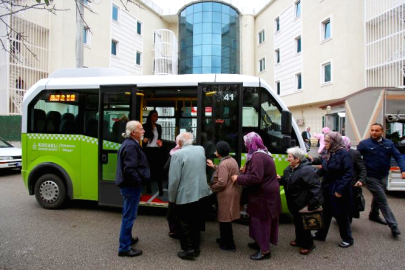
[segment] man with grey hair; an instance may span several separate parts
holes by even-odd
[[[303,255],[309,254],[315,247],[315,245],[312,239],[310,230],[304,230],[302,217],[298,211],[308,206],[308,210],[313,210],[322,205],[323,199],[320,181],[316,172],[305,157],[305,153],[301,148],[296,147],[287,149],[289,166],[284,171],[283,175],[280,179],[280,185],[283,185],[286,195],[288,207],[293,217],[294,220],[296,239],[290,242],[290,245],[296,247],[300,247],[299,253]]]
[[[122,221],[119,239],[119,250],[118,255],[132,257],[141,255],[143,251],[134,249],[130,246],[138,243],[138,237],[134,238],[132,236],[132,230],[134,222],[136,218],[139,203],[141,195],[141,183],[148,180],[150,177],[150,172],[147,158],[139,144],[139,142],[145,132],[141,123],[137,121],[129,121],[126,126],[126,132],[122,134],[126,139],[123,142],[118,152],[117,157],[116,185],[120,188],[120,192],[123,197],[123,212]]]
[[[200,252],[200,231],[205,225],[203,205],[203,198],[208,196],[212,193],[207,183],[206,172],[206,160],[204,148],[200,146],[193,146],[193,135],[187,131],[179,135],[179,144],[181,149],[173,153],[170,164],[169,175],[169,184],[168,189],[169,201],[175,204],[176,211],[181,229],[181,250],[177,255],[182,259],[193,259],[199,256]]]

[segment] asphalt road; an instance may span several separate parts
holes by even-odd
[[[363,211],[361,219],[355,219],[352,226],[355,245],[344,250],[337,246],[340,240],[337,225],[333,222],[326,242],[317,242],[317,249],[307,256],[300,255],[297,248],[290,247],[288,242],[294,239],[294,227],[289,216],[283,216],[280,226],[279,246],[271,247],[272,259],[258,262],[249,260],[249,255],[255,253],[246,246],[251,241],[248,235],[248,226],[234,223],[234,235],[237,249],[235,253],[220,250],[214,241],[218,236],[218,224],[214,221],[207,221],[206,232],[202,234],[201,256],[194,261],[184,261],[175,256],[180,247],[178,241],[168,237],[168,228],[163,212],[143,208],[135,223],[134,232],[141,238],[137,246],[145,252],[142,256],[134,258],[122,258],[117,256],[118,242],[121,214],[119,209],[102,208],[91,202],[76,202],[61,210],[47,210],[40,207],[33,196],[29,196],[23,184],[21,174],[17,172],[0,172],[0,269],[166,269],[287,269],[405,269],[405,197],[405,193],[389,193],[389,202],[398,221],[400,229],[404,234],[397,239],[393,239],[387,226],[380,225],[369,221],[367,213]],[[367,210],[370,206],[370,193],[365,190]]]

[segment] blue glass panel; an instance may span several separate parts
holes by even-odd
[[[296,17],[299,17],[301,14],[301,4],[302,3],[298,2],[296,4]]]
[[[200,3],[193,5],[194,7],[194,13],[199,12],[203,11],[202,10],[202,3]]]
[[[197,45],[202,44],[202,35],[200,34],[198,35],[193,35],[193,42],[194,46]]]
[[[193,5],[189,6],[185,9],[187,15],[190,15],[194,13],[194,9]]]
[[[205,44],[211,44],[212,42],[212,35],[211,33],[209,34],[203,34],[203,38],[202,43]]]
[[[185,68],[185,60],[181,60],[179,64],[179,66],[180,70],[184,70]]]
[[[212,56],[211,58],[213,68],[214,67],[221,67],[221,57],[217,56]]]
[[[138,51],[136,54],[136,64],[139,65],[141,64],[141,55]]]
[[[184,9],[180,14],[181,17],[186,17],[187,13],[186,9]]]
[[[203,30],[204,34],[211,33],[212,33],[212,29],[213,27],[212,22],[206,22],[204,23],[203,24]]]
[[[192,68],[192,66],[193,58],[186,58],[186,69],[188,69]]]
[[[202,21],[202,15],[203,13],[201,12],[197,12],[199,13],[195,13],[194,16],[194,22],[195,24],[203,22]]]
[[[230,30],[230,36],[232,37],[236,37],[236,28],[235,27],[231,27]]]
[[[229,12],[230,16],[236,17],[237,13],[233,8],[229,8]]]
[[[185,40],[184,39],[180,41],[180,50],[183,50],[186,46]]]
[[[222,30],[222,34],[225,35],[229,32],[229,28],[230,28],[229,24],[227,25],[223,25]]]
[[[203,67],[202,70],[202,74],[211,74],[211,67]]]
[[[220,34],[213,34],[212,37],[212,44],[216,44],[220,45],[221,43],[222,38]]]
[[[221,67],[212,67],[211,70],[212,73],[221,73]]]
[[[222,14],[218,12],[213,12],[212,14],[212,18],[213,22],[216,22],[221,23],[222,19]]]
[[[212,11],[213,7],[213,3],[211,2],[204,2],[203,5],[203,11]]]
[[[194,24],[193,34],[202,34],[203,26],[202,28],[203,24],[201,23],[197,23],[199,24]]]
[[[224,14],[223,12],[222,17],[222,24],[224,25],[225,24],[229,24],[230,19],[228,14]]]
[[[230,8],[230,7],[226,5],[222,5],[222,13],[229,14],[230,10],[229,12]]]
[[[194,69],[196,67],[201,67],[202,65],[202,57],[200,56],[196,56],[194,57],[193,58],[193,65]]]
[[[300,38],[298,39],[297,40],[297,53],[301,52],[301,38]]]
[[[193,70],[193,74],[202,74],[202,68],[200,67],[194,67]]]
[[[198,46],[194,46],[193,49],[193,56],[201,56],[202,54],[202,45],[196,45]]]
[[[223,12],[222,11],[222,5],[219,3],[215,3],[214,1],[213,6],[213,11]]]
[[[230,23],[231,25],[234,24],[232,25],[236,24],[236,18],[237,17],[233,16],[228,17],[230,18]]]
[[[86,28],[84,28],[83,35],[83,43],[86,44],[87,44],[87,32]]]
[[[112,12],[112,18],[113,20],[118,21],[118,9],[117,7],[113,5]]]
[[[203,22],[212,22],[212,14],[213,16],[212,12],[203,12],[202,15],[203,13],[202,17],[203,15]]]
[[[193,13],[192,15],[188,15],[186,18],[186,22],[189,24],[193,24],[193,20],[194,18]]]
[[[221,56],[221,46],[219,45],[215,45],[211,46],[212,48],[212,55],[217,56]]]
[[[325,69],[324,82],[330,82],[331,80],[331,65],[329,64],[325,66],[324,69]]]
[[[139,22],[137,22],[137,34],[141,35],[142,33],[142,24]]]
[[[222,29],[222,25],[219,23],[213,23],[212,30],[213,28],[212,32],[214,33],[221,34]]]
[[[211,55],[212,53],[212,48],[211,44],[207,45],[202,45],[202,55],[207,56],[207,55]]]
[[[211,57],[210,55],[204,55],[202,58],[202,66],[205,67],[210,67],[212,66]]]

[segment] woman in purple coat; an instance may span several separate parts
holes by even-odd
[[[248,190],[248,205],[247,212],[250,216],[249,231],[249,236],[256,242],[248,244],[249,247],[258,251],[249,257],[253,260],[269,259],[271,257],[270,248],[270,243],[277,246],[278,238],[279,215],[281,211],[280,189],[279,185],[274,161],[270,153],[264,145],[260,136],[256,132],[251,132],[244,137],[245,146],[248,152],[245,167],[241,175],[233,175],[232,180],[240,185],[245,186]]]

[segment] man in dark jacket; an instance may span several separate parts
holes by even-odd
[[[137,121],[129,121],[126,126],[125,139],[117,155],[117,161],[116,184],[120,189],[121,194],[123,197],[123,214],[119,242],[120,242],[118,255],[132,257],[141,255],[142,251],[131,248],[132,245],[138,242],[138,238],[132,238],[132,229],[136,217],[141,194],[141,182],[150,179],[150,172],[147,158],[139,144],[140,141],[145,132],[141,123]]]
[[[382,224],[388,224],[391,229],[392,235],[396,237],[401,234],[398,228],[397,222],[388,204],[385,192],[386,185],[390,167],[391,158],[393,156],[401,170],[403,179],[405,179],[405,161],[401,154],[395,147],[392,141],[382,137],[383,133],[383,125],[376,123],[371,126],[370,137],[371,138],[361,141],[357,148],[358,151],[362,154],[365,164],[367,172],[367,176],[366,181],[369,189],[373,195],[373,199],[370,212],[369,219]],[[379,215],[379,211],[380,209],[386,221],[386,223]]]
[[[287,150],[288,156],[287,160],[288,160],[290,164],[284,171],[283,175],[280,179],[280,185],[283,185],[286,193],[288,208],[293,216],[296,236],[295,240],[290,242],[290,246],[297,246],[301,247],[299,251],[303,256],[308,254],[316,247],[311,237],[311,230],[304,230],[302,217],[298,211],[308,206],[308,210],[313,210],[322,205],[323,199],[320,180],[315,170],[306,159],[304,151],[299,148],[290,148]]]

